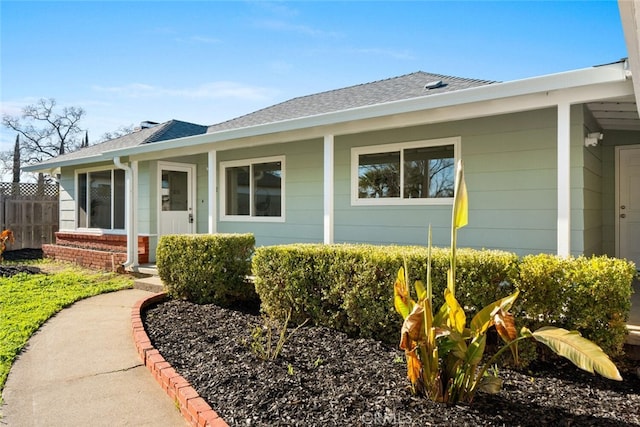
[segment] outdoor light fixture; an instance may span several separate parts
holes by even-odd
[[[584,143],[585,143],[585,147],[592,147],[597,146],[599,142],[603,139],[603,133],[599,132],[596,132],[592,133],[588,133],[586,137]]]

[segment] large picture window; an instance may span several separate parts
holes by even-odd
[[[221,162],[221,186],[224,192],[221,196],[222,214],[222,220],[282,220],[284,208],[284,157],[276,157],[241,161]]]
[[[77,217],[78,228],[119,229],[124,229],[125,215],[125,171],[118,169],[77,173],[78,202]]]
[[[426,204],[451,203],[454,194],[455,166],[459,143],[458,137],[435,140],[352,148],[352,203],[365,205],[386,204]]]

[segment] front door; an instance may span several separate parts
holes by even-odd
[[[619,257],[635,262],[636,266],[640,268],[640,147],[635,146],[631,147],[620,147],[617,151],[618,155],[619,179],[618,204],[617,209]]]
[[[159,234],[189,234],[194,232],[194,228],[195,214],[193,205],[194,195],[193,197],[194,187],[193,178],[195,175],[195,165],[172,163],[159,163]]]

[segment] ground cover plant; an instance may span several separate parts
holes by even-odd
[[[102,293],[132,287],[131,278],[110,273],[90,271],[71,266],[39,261],[31,261],[26,266],[24,262],[5,262],[0,267],[0,276],[6,275],[11,277],[0,277],[0,392],[2,391],[12,363],[35,331],[49,318],[64,308],[81,299]],[[16,257],[6,252],[4,258],[9,259]]]

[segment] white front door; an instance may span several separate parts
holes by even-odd
[[[634,146],[632,147],[619,147],[617,151],[618,155],[618,171],[619,175],[618,206],[616,207],[618,226],[618,243],[619,251],[618,256],[629,260],[635,262],[636,266],[640,269],[640,147]]]
[[[159,234],[189,234],[194,233],[194,229],[195,213],[193,203],[195,185],[193,181],[195,174],[195,165],[172,163],[159,163]]]

